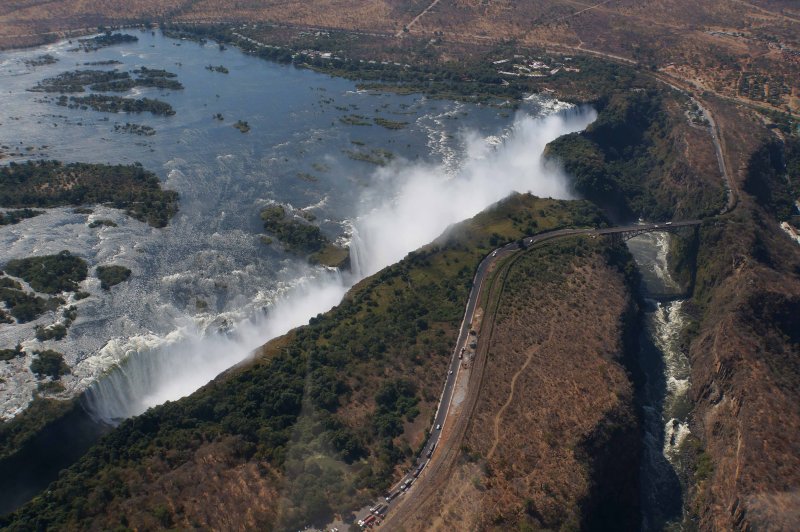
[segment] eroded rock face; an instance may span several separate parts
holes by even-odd
[[[773,273],[756,267],[760,272],[742,270],[731,278],[728,288],[739,287],[738,297],[731,301],[727,314],[696,341],[692,349],[695,411],[695,421],[705,442],[700,461],[709,459],[712,467],[699,467],[695,475],[697,484],[695,502],[704,528],[738,530],[789,530],[800,526],[800,441],[800,399],[797,386],[798,343],[796,338],[800,330],[800,286],[796,283],[773,284],[780,278]]]

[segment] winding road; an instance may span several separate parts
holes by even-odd
[[[503,260],[516,254],[521,250],[530,249],[548,241],[575,236],[591,236],[668,231],[700,225],[701,220],[688,220],[654,224],[641,224],[606,228],[562,229],[525,237],[523,248],[516,241],[494,250],[481,261],[476,270],[459,333],[448,367],[442,392],[428,440],[411,469],[391,488],[384,498],[377,500],[371,508],[362,510],[357,517],[358,525],[367,521],[364,527],[377,525],[392,530],[400,528],[405,520],[430,494],[456,455],[481,386],[482,369],[485,365],[491,328],[493,327],[493,312],[487,312],[485,321],[476,315],[482,296],[488,290],[487,307],[491,306],[495,288],[494,280],[502,276],[489,275],[501,266]],[[458,408],[453,408],[456,389],[465,393],[459,393]]]

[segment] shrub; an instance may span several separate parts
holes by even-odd
[[[67,327],[62,324],[56,324],[49,327],[43,327],[37,325],[35,335],[38,341],[44,341],[52,339],[59,340],[63,339],[67,333]]]
[[[58,379],[63,375],[69,374],[70,370],[64,361],[63,354],[52,350],[34,351],[35,358],[32,362],[30,368],[33,373],[40,379],[49,376],[54,379]]]
[[[55,294],[64,291],[77,291],[78,283],[86,278],[88,269],[87,263],[79,257],[75,257],[65,250],[55,255],[50,255],[11,260],[7,263],[6,268],[9,274],[22,278],[36,291],[51,294]]]
[[[98,266],[96,270],[96,275],[101,281],[101,287],[105,290],[110,290],[111,287],[128,280],[132,271],[123,266],[113,265],[108,266]]]

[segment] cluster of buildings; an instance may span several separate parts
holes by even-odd
[[[513,58],[502,59],[491,62],[498,68],[498,74],[506,76],[523,77],[546,77],[554,75],[561,71],[568,72],[580,72],[579,68],[567,66],[565,63],[558,63],[549,65],[540,59],[529,59],[524,56],[514,54]],[[568,62],[573,59],[570,57],[566,57],[563,62]]]

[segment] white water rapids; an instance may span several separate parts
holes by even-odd
[[[640,340],[640,364],[646,378],[641,392],[644,417],[644,444],[641,471],[641,488],[643,512],[642,530],[662,530],[668,526],[678,526],[682,517],[682,490],[678,474],[681,467],[679,452],[681,444],[689,433],[688,418],[690,407],[687,396],[690,371],[689,360],[681,344],[681,335],[687,323],[685,301],[676,296],[660,301],[648,298],[644,316],[644,330]],[[642,274],[646,298],[651,294],[680,294],[680,288],[670,274],[667,262],[670,238],[669,233],[649,233],[630,240],[628,244]]]

